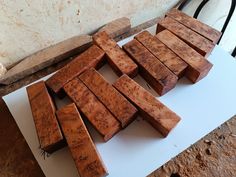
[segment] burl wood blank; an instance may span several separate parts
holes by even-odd
[[[94,69],[91,69],[84,72],[84,73],[79,76],[80,80],[93,92],[96,96],[109,110],[116,118],[121,124],[123,128],[125,127],[134,120],[137,114],[137,109],[121,94],[109,83],[105,80],[105,78]]]
[[[96,148],[92,140],[82,119],[74,103],[64,107],[57,111],[57,116],[61,126],[67,142],[69,148],[80,176],[81,177],[103,177],[108,175],[108,173]]]
[[[199,53],[204,56],[208,56],[214,47],[214,45],[211,41],[192,30],[188,28],[180,23],[172,19],[172,18],[167,17],[163,19],[162,19],[158,22],[157,31],[157,33],[162,31],[166,29],[173,33],[184,41]]]
[[[124,75],[121,77],[113,84],[118,91],[119,91],[125,96],[134,104],[138,107],[139,110],[141,115],[156,129],[164,136],[167,136],[169,133],[176,125],[180,120],[180,118],[177,114],[172,111],[159,101],[151,94],[142,87],[137,83],[126,75]]]
[[[178,77],[173,73],[161,62],[153,55],[140,43],[136,40],[134,39],[123,46],[124,50],[129,54],[138,65],[139,66],[140,74],[153,88],[159,95],[163,95],[164,94],[173,88],[174,88],[178,80]]]
[[[166,15],[177,21],[182,24],[194,31],[201,35],[210,40],[215,44],[217,43],[221,36],[222,35],[221,32],[201,22],[196,19],[191,17],[184,13],[176,9],[171,9]]]
[[[64,86],[64,89],[66,93],[75,103],[79,109],[83,114],[90,122],[98,132],[102,135],[104,140],[107,141],[118,132],[121,128],[119,121],[112,115],[109,111],[96,97],[77,77],[71,81]]]
[[[63,146],[63,138],[55,113],[55,107],[51,98],[43,81],[34,84],[27,87],[27,91],[30,104],[33,117],[41,149],[49,153],[51,153]]]
[[[63,87],[64,85],[75,77],[77,76],[87,69],[90,68],[99,66],[102,62],[103,57],[105,53],[98,47],[95,44],[88,49],[65,66],[62,68],[56,73],[46,81],[47,86],[52,89],[55,93],[59,93],[59,92]]]
[[[207,75],[211,69],[213,65],[206,59],[189,46],[184,42],[180,39],[170,32],[166,30],[164,30],[156,35],[157,38],[167,46],[174,52],[189,65],[185,73],[186,77],[194,83],[196,83]]]
[[[188,65],[180,58],[166,46],[160,41],[155,37],[152,35],[147,31],[144,31],[135,36],[135,39],[139,41],[141,43],[157,58],[166,66],[176,75],[180,78],[183,76],[184,72]]]
[[[123,74],[126,74],[132,77],[136,76],[138,71],[138,67],[137,66],[132,60],[118,45],[113,39],[111,39],[105,31],[101,32],[100,32],[94,35],[93,38],[94,43],[104,50],[106,54],[108,61],[108,62],[117,75],[120,76]]]

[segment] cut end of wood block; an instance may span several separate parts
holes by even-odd
[[[1,62],[0,65],[0,79],[3,78],[3,77],[7,71],[7,70]]]

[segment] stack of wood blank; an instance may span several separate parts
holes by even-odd
[[[185,76],[194,83],[197,82],[206,76],[212,67],[212,65],[204,56],[208,55],[219,38],[220,33],[208,26],[174,9],[167,13],[167,17],[159,22],[157,28],[157,34],[153,36],[148,31],[144,31],[136,35],[133,40],[124,45],[123,49],[103,31],[96,34],[93,37],[94,44],[88,49],[62,68],[45,82],[41,81],[32,85],[27,88],[28,95],[37,132],[41,149],[49,153],[51,153],[62,147],[67,143],[77,167],[79,173],[81,177],[99,177],[106,176],[108,173],[105,167],[85,125],[82,119],[87,119],[96,130],[103,137],[104,141],[108,141],[120,131],[125,128],[140,115],[165,137],[180,122],[180,117],[172,111],[136,82],[132,78],[139,74],[143,77],[150,86],[161,96],[174,88],[180,78]],[[106,61],[119,77],[112,85],[97,71]],[[74,102],[58,110],[57,110],[49,93],[53,92],[61,98],[66,95]]]

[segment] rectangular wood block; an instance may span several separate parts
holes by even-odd
[[[103,31],[94,35],[93,38],[94,43],[104,50],[106,53],[107,58],[109,63],[112,68],[116,73],[119,76],[123,75],[121,74],[126,74],[132,77],[136,76],[138,71],[138,67],[137,66],[132,60],[118,45],[113,39],[111,39],[105,31]]]
[[[210,40],[215,44],[217,43],[221,36],[222,35],[221,32],[203,23],[196,19],[191,17],[184,13],[176,9],[171,9],[166,15],[177,21],[182,24],[194,31],[201,35]]]
[[[172,18],[167,17],[165,18],[160,20],[157,27],[157,33],[162,31],[166,29],[168,30],[180,38],[184,41],[199,53],[204,56],[208,56],[211,52],[214,47],[214,45],[211,41],[192,30],[188,28],[180,23],[172,19]]]
[[[194,84],[200,80],[206,76],[211,69],[213,65],[206,59],[198,53],[183,41],[167,30],[164,30],[156,35],[156,37],[175,53],[189,65],[187,69],[185,74],[187,78],[191,80]]]
[[[72,61],[62,68],[56,73],[46,81],[47,86],[56,93],[60,93],[59,92],[67,82],[68,82],[86,70],[92,67],[96,67],[103,62],[102,61],[102,60],[105,53],[98,47],[95,45],[92,46]]]
[[[96,96],[108,109],[116,118],[121,124],[123,128],[125,127],[135,119],[137,114],[137,109],[121,94],[109,83],[105,80],[105,78],[94,69],[91,69],[84,72],[84,73],[79,76],[80,80],[93,92]]]
[[[44,81],[40,81],[40,82],[34,84],[27,87],[27,92],[30,104],[33,117],[41,149],[49,153],[51,153],[63,146],[63,136],[60,129],[55,113],[55,107],[45,85]]]
[[[135,36],[135,39],[139,41],[141,43],[157,58],[166,66],[176,75],[180,78],[183,76],[184,72],[188,65],[180,58],[166,46],[160,41],[155,37],[152,35],[147,31],[144,31]]]
[[[81,177],[103,177],[108,175],[108,173],[96,148],[79,113],[74,103],[71,104],[66,106],[57,111],[57,116],[61,126],[67,142],[69,148],[80,176]]]
[[[139,66],[140,74],[153,88],[159,95],[163,95],[164,94],[173,88],[174,88],[178,80],[178,77],[173,73],[162,63],[153,55],[140,43],[136,40],[134,39],[123,46],[124,50],[129,54],[138,65]]]
[[[109,111],[96,97],[77,77],[71,81],[64,86],[64,89],[67,94],[75,103],[79,109],[83,114],[90,122],[98,132],[102,135],[104,140],[107,141],[118,132],[121,128],[119,121],[112,115]]]
[[[126,75],[123,75],[113,84],[118,91],[119,91],[126,97],[134,104],[138,107],[139,110],[141,115],[156,129],[161,133],[164,137],[168,135],[169,133],[176,125],[180,120],[180,118],[177,114],[172,111],[159,101],[151,94],[142,87],[137,83]]]

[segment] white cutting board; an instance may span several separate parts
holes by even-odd
[[[184,78],[180,80],[175,88],[163,96],[159,98],[162,102],[179,115],[182,119],[175,129],[171,132],[167,138],[163,139],[158,132],[145,121],[139,118],[126,128],[120,132],[112,139],[108,142],[104,143],[101,138],[89,124],[89,129],[103,160],[108,168],[109,173],[109,177],[144,177],[177,155],[204,136],[236,114],[236,60],[220,48],[217,45],[209,57],[209,59],[214,65],[208,76],[199,82],[193,85],[188,80]],[[8,95],[3,98],[8,106],[11,112],[24,136],[39,164],[47,177],[74,177],[78,176],[76,169],[68,148],[61,149],[49,157],[44,159],[40,152],[39,145],[29,104],[25,87]],[[100,71],[110,82],[114,82],[117,77],[106,64]],[[137,81],[152,93],[157,96],[155,92],[147,86],[146,82],[139,76],[134,79]],[[64,99],[58,104],[61,106],[69,101]],[[121,45],[132,39],[130,38],[118,43]]]

